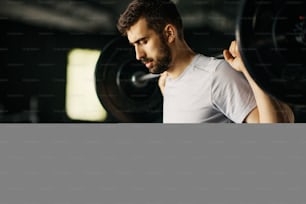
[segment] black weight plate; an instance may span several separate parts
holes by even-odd
[[[135,59],[135,53],[133,49],[129,44],[127,39],[123,37],[118,37],[109,43],[102,51],[97,63],[95,72],[96,88],[96,92],[101,103],[109,113],[113,115],[119,122],[136,123],[141,123],[162,122],[162,96],[159,88],[157,82],[158,79],[147,81],[145,85],[140,87],[136,86],[133,83],[131,79],[134,74],[144,74],[149,73],[146,67]]]
[[[259,86],[269,94],[285,102],[293,104],[306,104],[306,54],[305,31],[305,0],[299,0],[293,1],[287,0],[242,0],[239,10],[236,25],[236,38],[241,56],[249,72]]]

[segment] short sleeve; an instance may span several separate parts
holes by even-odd
[[[242,123],[246,117],[256,106],[256,102],[254,97],[253,92],[248,82],[243,75],[243,74],[233,69],[226,61],[222,60],[218,66],[217,66],[215,71],[212,75],[211,94],[211,98],[214,108],[221,112],[227,117],[231,120],[236,123]]]

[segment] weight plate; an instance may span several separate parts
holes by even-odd
[[[102,51],[97,63],[95,72],[96,88],[96,92],[101,103],[109,113],[113,115],[119,122],[138,123],[162,122],[162,96],[156,79],[149,80],[140,84],[134,83],[132,79],[140,75],[149,73],[147,68],[141,63],[135,59],[135,53],[133,49],[129,44],[127,39],[123,37],[118,37],[109,43]]]
[[[250,74],[260,87],[269,94],[285,102],[292,104],[306,104],[306,53],[305,30],[305,0],[299,0],[293,1],[287,0],[243,0],[239,9],[236,26],[236,38],[241,56]]]

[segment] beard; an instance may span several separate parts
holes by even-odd
[[[153,63],[154,61],[156,62],[154,66],[153,64],[153,67],[149,69],[149,73],[150,72],[154,74],[160,74],[169,69],[169,66],[172,60],[170,47],[168,46],[164,36],[161,36],[160,38],[161,42],[161,46],[159,52],[161,55],[156,58],[158,59],[154,60],[151,58],[144,58],[140,60],[143,62],[143,63],[152,61]]]

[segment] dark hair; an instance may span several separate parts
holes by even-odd
[[[178,37],[182,39],[183,37],[183,26],[182,19],[179,13],[175,4],[170,0],[133,0],[128,6],[126,10],[121,14],[119,19],[117,23],[117,27],[119,31],[122,35],[126,35],[127,30],[137,22],[142,17],[146,19],[149,28],[152,29],[158,33],[161,33],[167,24],[173,24],[176,28],[178,32]]]

